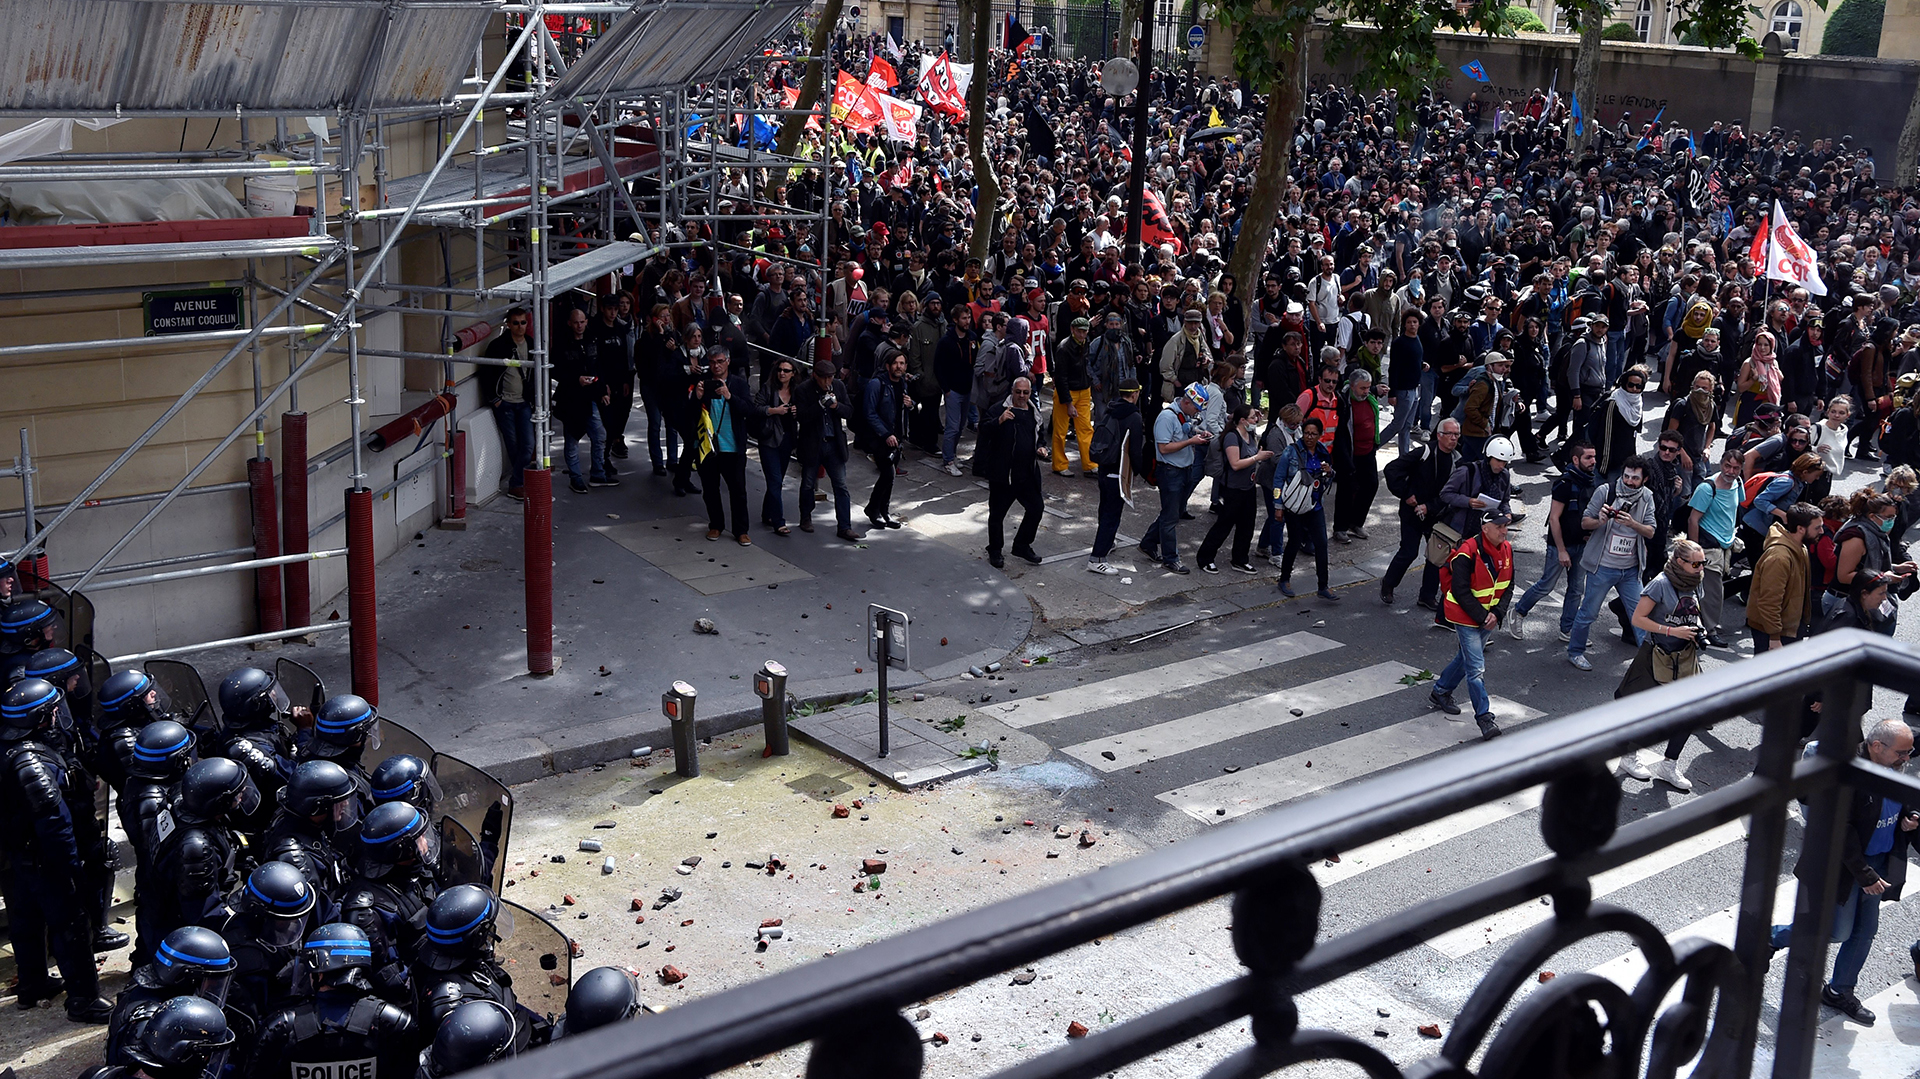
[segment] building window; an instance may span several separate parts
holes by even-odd
[[[1770,30],[1779,36],[1785,48],[1791,51],[1798,51],[1804,20],[1804,11],[1801,5],[1793,0],[1784,0],[1773,8]]]
[[[1632,25],[1640,41],[1647,43],[1650,39],[1653,20],[1654,0],[1639,0],[1634,16]]]

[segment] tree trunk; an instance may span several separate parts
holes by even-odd
[[[1575,152],[1593,142],[1598,136],[1598,120],[1595,110],[1597,102],[1597,67],[1602,45],[1601,35],[1608,9],[1597,5],[1581,4],[1576,8],[1580,22],[1581,38],[1576,58],[1572,91],[1583,113],[1583,134],[1575,136],[1571,122],[1568,129],[1568,147]]]
[[[827,0],[817,22],[809,52],[816,57],[825,57],[830,50],[835,27],[841,14],[843,0]],[[794,109],[812,110],[820,97],[825,79],[824,62],[817,60],[809,62]],[[788,116],[783,123],[775,149],[779,155],[794,156],[804,135],[807,116]]]
[[[976,21],[976,7],[983,3],[990,7],[990,0],[956,0],[956,14],[957,22],[955,38],[955,54],[952,58],[953,62],[965,64],[973,63],[975,58],[975,38],[974,25]]]
[[[994,228],[1001,191],[993,163],[986,150],[986,123],[989,93],[990,69],[989,53],[992,16],[991,4],[983,0],[975,0],[971,34],[975,66],[969,90],[968,146],[978,193],[974,224],[969,247],[969,255],[985,260],[995,239]]]
[[[1229,269],[1240,284],[1240,295],[1258,295],[1260,273],[1275,226],[1275,219],[1284,198],[1290,159],[1292,134],[1304,104],[1311,24],[1303,20],[1291,28],[1293,47],[1283,62],[1282,73],[1271,88],[1261,137],[1261,148],[1249,199]]]
[[[1896,155],[1895,182],[1898,186],[1907,187],[1916,183],[1917,160],[1920,156],[1920,86],[1918,86],[1910,103],[1897,145]]]

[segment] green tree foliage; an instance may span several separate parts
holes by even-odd
[[[1878,55],[1884,11],[1884,0],[1844,0],[1826,21],[1820,52],[1826,55],[1873,57]]]
[[[1606,41],[1629,41],[1636,42],[1640,40],[1638,33],[1631,25],[1625,22],[1614,22],[1604,27],[1601,34],[1602,39]]]

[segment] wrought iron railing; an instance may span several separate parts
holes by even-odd
[[[1920,782],[1857,756],[1873,685],[1920,688],[1920,658],[1886,638],[1848,630],[1551,721],[1216,829],[1142,857],[636,1021],[561,1042],[473,1075],[554,1079],[663,1079],[702,1076],[811,1040],[809,1078],[903,1079],[921,1074],[923,1048],[902,1007],[1217,897],[1232,894],[1232,942],[1245,974],[1000,1072],[1002,1079],[1091,1079],[1242,1018],[1250,1018],[1254,1045],[1217,1064],[1208,1078],[1253,1077],[1306,1060],[1350,1060],[1376,1079],[1402,1079],[1403,1073],[1376,1048],[1343,1033],[1299,1028],[1294,997],[1503,909],[1551,896],[1555,917],[1515,940],[1477,986],[1437,1053],[1407,1075],[1532,1079],[1570,1074],[1670,1076],[1697,1057],[1696,1075],[1746,1079],[1752,1071],[1790,799],[1806,800],[1808,879],[1826,883],[1812,894],[1833,896],[1850,787],[1862,787],[1920,806]],[[1544,783],[1541,826],[1551,856],[1317,944],[1321,894],[1307,864]],[[1627,909],[1590,901],[1593,876],[1742,817],[1751,818],[1734,947],[1694,939],[1674,947],[1652,923]],[[1765,716],[1754,774],[1663,812],[1616,827],[1621,790],[1606,760],[1741,713]],[[1795,919],[1773,1058],[1775,1079],[1807,1076],[1811,1065],[1833,908],[1827,901]],[[1631,993],[1594,974],[1565,975],[1539,986],[1500,1020],[1520,986],[1549,956],[1583,939],[1612,931],[1631,936],[1649,969]],[[1799,747],[1804,702],[1815,693],[1822,700],[1818,755],[1802,759]]]

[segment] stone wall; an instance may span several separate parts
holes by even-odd
[[[1857,143],[1874,149],[1884,170],[1897,139],[1907,104],[1920,80],[1920,61],[1788,55],[1755,63],[1726,50],[1607,42],[1599,64],[1598,102],[1581,104],[1589,117],[1611,126],[1627,111],[1641,124],[1665,106],[1667,119],[1701,131],[1714,121],[1746,121],[1750,127],[1774,124],[1807,138],[1854,134]],[[1546,88],[1556,80],[1563,95],[1572,85],[1577,38],[1533,33],[1507,38],[1438,34],[1440,61],[1451,74],[1439,87],[1455,101],[1473,92],[1519,101],[1534,88]],[[1356,67],[1351,60],[1330,65],[1316,46],[1312,77],[1323,82],[1352,80]],[[1491,79],[1480,85],[1458,73],[1460,66],[1479,59]],[[1754,90],[1770,81],[1756,76],[1765,66],[1778,67],[1772,97]]]

